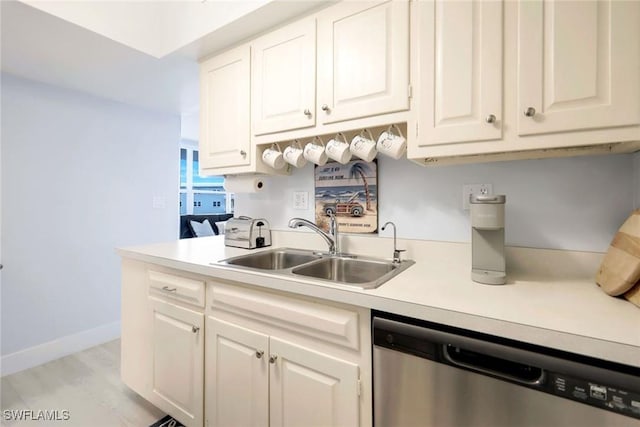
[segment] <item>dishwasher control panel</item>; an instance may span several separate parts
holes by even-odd
[[[571,377],[561,374],[553,373],[549,373],[550,385],[554,394],[567,398],[594,406],[620,413],[620,414],[633,417],[640,419],[640,393],[635,393],[622,389]]]

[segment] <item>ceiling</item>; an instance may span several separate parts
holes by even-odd
[[[0,2],[1,58],[1,71],[25,78],[157,111],[178,114],[192,115],[197,112],[199,98],[198,59],[211,54],[303,14],[331,3],[327,1],[289,1],[251,2],[247,7],[234,9],[233,21],[223,20],[216,23],[220,26],[205,34],[203,26],[186,31],[184,22],[173,26],[177,38],[167,41],[167,34],[160,34],[164,39],[162,45],[144,44],[144,39],[139,37],[137,45],[122,35],[133,34],[131,30],[102,35],[21,2],[4,0]],[[164,8],[161,16],[166,17],[170,10],[176,10],[180,3],[173,2],[172,8]],[[134,5],[139,2],[132,1],[124,3]],[[183,16],[194,15],[192,10]],[[128,26],[134,25],[135,21],[130,20]],[[112,28],[103,26],[102,30]]]

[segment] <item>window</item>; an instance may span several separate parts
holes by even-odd
[[[224,188],[224,177],[220,176],[203,176],[199,175],[199,154],[196,145],[189,144],[186,140],[182,142],[180,150],[180,215],[195,214],[216,214],[233,213],[234,202],[232,193],[227,193]]]

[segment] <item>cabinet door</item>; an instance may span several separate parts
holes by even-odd
[[[374,2],[369,1],[343,2],[327,10],[318,18],[318,100],[320,119],[323,123],[331,123],[351,119],[405,110],[409,109],[409,5],[405,0]]]
[[[250,49],[247,45],[237,48],[203,62],[200,66],[200,83],[201,87],[200,112],[200,168],[213,168],[249,165],[251,157],[250,127]]]
[[[520,135],[639,124],[640,118],[640,2],[608,0],[586,1],[523,1],[519,3],[518,40],[518,130]]]
[[[191,426],[201,426],[203,422],[203,379],[204,315],[175,305],[151,298],[153,306],[153,349],[152,402],[185,424]]]
[[[268,403],[268,367],[269,339],[266,335],[207,316],[206,381],[206,411],[207,425],[211,427],[246,426],[264,427],[268,425],[269,414]]]
[[[315,126],[316,42],[316,19],[304,19],[263,37],[252,43],[252,113],[253,133],[257,135]]]
[[[271,337],[270,342],[271,369],[270,384],[270,427],[293,426],[359,426],[359,399],[358,366],[342,360]]]
[[[501,1],[454,1],[438,0],[419,3],[420,12],[420,69],[423,80],[421,102],[423,111],[420,118],[425,134],[420,140],[420,145],[425,145],[498,139],[502,138],[502,88],[503,40],[502,19],[503,13]]]

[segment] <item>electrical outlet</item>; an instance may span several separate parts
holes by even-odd
[[[307,210],[309,201],[308,199],[309,197],[309,193],[307,192],[293,192],[293,209],[300,210]]]
[[[492,184],[465,184],[463,186],[462,197],[463,195],[462,204],[463,210],[470,210],[469,201],[471,195],[493,195],[493,188]]]

